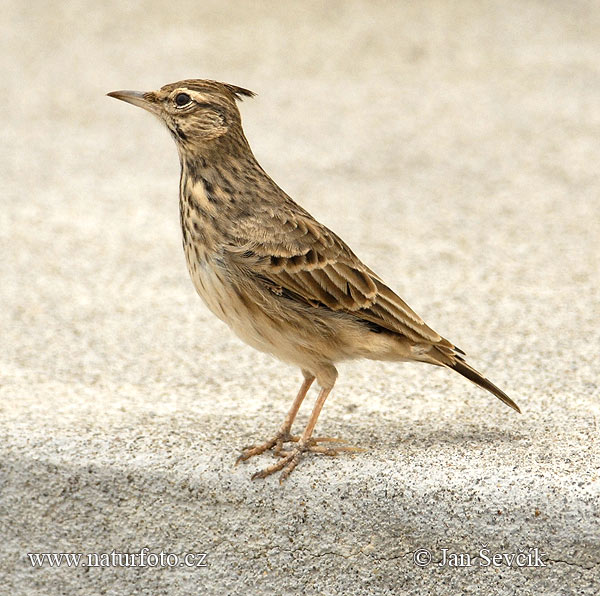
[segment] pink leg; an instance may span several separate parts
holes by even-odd
[[[311,437],[323,406],[327,397],[331,391],[337,374],[332,366],[334,376],[330,383],[322,387],[308,422],[302,435],[297,442],[297,445],[289,452],[280,452],[282,459],[278,462],[256,473],[252,477],[253,479],[264,478],[278,471],[282,470],[280,478],[280,483],[284,481],[291,473],[295,468],[302,457],[304,452],[309,451],[315,452],[327,455],[336,455],[340,452],[352,452],[363,451],[360,448],[343,446],[337,447],[325,447],[317,445],[318,441],[337,440],[324,437],[316,439]]]
[[[259,445],[255,445],[245,448],[236,461],[236,464],[246,460],[256,455],[259,455],[275,446],[275,453],[279,452],[286,441],[297,441],[299,437],[290,435],[290,430],[301,405],[307,393],[315,379],[315,376],[303,370],[304,380],[296,397],[278,432],[274,437]]]

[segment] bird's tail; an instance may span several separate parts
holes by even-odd
[[[517,404],[505,393],[471,366],[465,362],[462,351],[448,342],[449,346],[443,344],[434,346],[428,355],[434,359],[434,363],[454,370],[480,387],[488,391],[519,413],[522,413]]]
[[[521,413],[521,411],[517,404],[506,394],[489,380],[483,376],[477,371],[465,362],[456,358],[455,363],[446,365],[479,386],[488,391],[497,397],[503,402],[519,413]]]

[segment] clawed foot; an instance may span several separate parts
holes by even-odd
[[[278,471],[282,471],[280,478],[280,484],[288,477],[295,468],[305,452],[311,452],[335,457],[340,452],[357,452],[364,451],[364,449],[350,446],[340,446],[330,447],[318,444],[328,442],[338,442],[343,439],[327,437],[314,437],[303,441],[300,436],[281,432],[271,439],[262,444],[246,447],[236,461],[236,464],[263,453],[268,450],[273,449],[274,454],[281,458],[278,462],[254,474],[251,479],[265,478]],[[285,442],[295,442],[296,446],[288,450],[282,450]]]
[[[275,472],[282,471],[279,480],[280,484],[289,476],[296,467],[305,452],[310,452],[319,453],[324,455],[335,456],[339,453],[344,452],[354,452],[365,451],[361,448],[348,446],[326,447],[317,444],[317,441],[335,441],[338,439],[332,439],[325,437],[309,439],[307,441],[299,441],[295,447],[288,451],[279,450],[278,455],[282,458],[278,462],[254,474],[251,479],[265,478]]]
[[[236,465],[241,462],[245,461],[254,456],[259,455],[268,450],[275,448],[273,453],[277,454],[281,451],[284,442],[292,441],[296,443],[299,439],[299,436],[290,434],[287,432],[279,431],[274,437],[263,443],[258,445],[254,445],[244,448],[241,454],[236,461]]]
[[[272,449],[275,455],[280,455],[282,452],[283,444],[287,442],[298,442],[302,438],[298,435],[292,435],[287,432],[279,431],[274,437],[263,443],[258,445],[254,445],[244,448],[241,454],[236,461],[236,465],[241,462]],[[315,448],[319,442],[339,442],[343,439],[327,437],[316,437],[309,439],[308,445]]]

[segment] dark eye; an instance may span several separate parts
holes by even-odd
[[[175,102],[178,107],[182,107],[190,103],[191,101],[191,97],[186,93],[178,93],[175,98]]]

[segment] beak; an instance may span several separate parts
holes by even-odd
[[[152,94],[128,90],[121,90],[107,93],[107,96],[113,97],[144,109],[156,115],[159,115],[159,107],[152,99]]]

